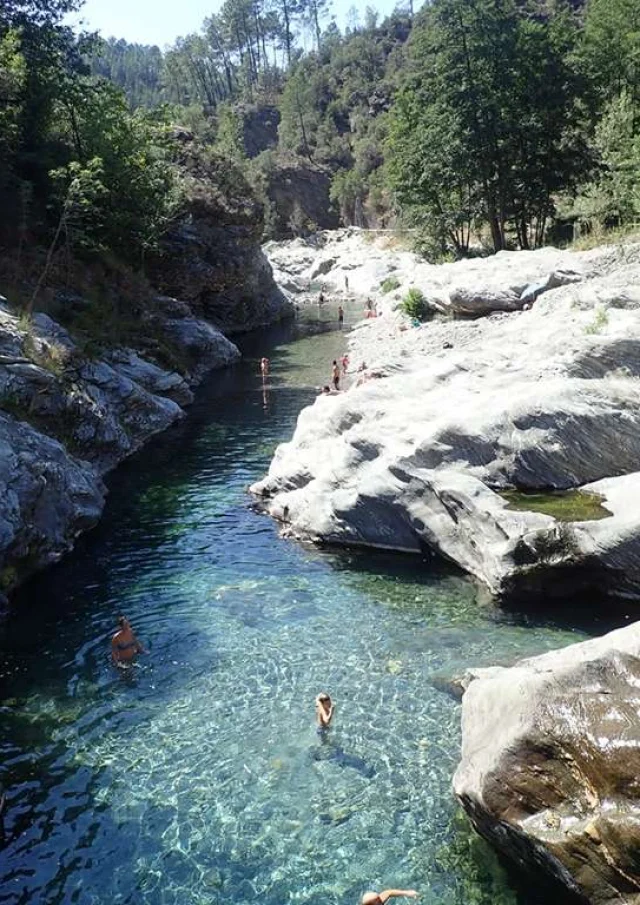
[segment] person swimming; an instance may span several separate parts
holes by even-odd
[[[131,627],[129,622],[125,616],[118,617],[118,631],[113,635],[111,643],[112,659],[115,664],[119,666],[124,666],[131,663],[138,653],[146,653],[146,650],[136,637]]]
[[[361,905],[384,905],[391,897],[407,897],[414,898],[418,897],[418,892],[414,890],[386,889],[379,893],[372,891],[368,891],[364,893],[361,899]]]

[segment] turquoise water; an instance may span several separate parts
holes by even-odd
[[[508,618],[476,602],[475,586],[458,574],[404,557],[318,552],[279,538],[275,524],[252,509],[245,487],[265,471],[276,443],[290,436],[299,410],[328,378],[331,360],[345,348],[340,333],[322,331],[314,312],[300,323],[246,343],[246,362],[204,386],[188,420],[159,439],[114,476],[106,518],[63,564],[29,584],[0,631],[3,682],[0,712],[0,779],[7,790],[5,845],[0,861],[0,903],[143,903],[147,905],[203,905],[207,903],[356,903],[364,889],[399,885],[419,888],[424,903],[520,903],[536,901],[518,890],[459,816],[449,788],[459,749],[459,705],[434,685],[471,664],[506,662],[584,637],[577,629]],[[109,641],[118,612],[126,613],[150,652],[127,677],[114,670],[108,660]],[[324,688],[337,700],[335,725],[324,739],[315,734],[313,699]],[[273,376],[264,392],[256,372],[260,354],[272,358]],[[334,324],[334,311],[325,310],[326,326]]]

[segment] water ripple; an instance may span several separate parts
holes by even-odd
[[[426,903],[502,905],[521,900],[486,849],[458,820],[449,788],[460,742],[457,705],[434,689],[432,678],[456,673],[467,664],[511,659],[574,639],[572,632],[502,623],[475,603],[473,586],[462,578],[395,557],[321,553],[281,540],[274,524],[251,509],[244,489],[264,471],[275,444],[291,435],[297,414],[342,348],[340,334],[303,335],[295,343],[271,348],[275,382],[264,404],[254,363],[215,377],[199,396],[189,419],[124,468],[115,480],[105,520],[64,564],[26,589],[3,632],[5,692],[0,709],[1,778],[7,789],[6,843],[0,868],[0,905],[88,904],[199,905],[206,903],[355,903],[365,887],[418,886]],[[109,662],[109,641],[118,612],[126,612],[149,651],[128,674],[120,674]],[[327,736],[318,737],[313,722],[313,699],[325,687],[337,698],[336,723]],[[267,346],[248,351],[257,360]]]

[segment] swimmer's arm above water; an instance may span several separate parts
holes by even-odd
[[[406,897],[415,898],[419,895],[416,890],[387,889],[383,891],[379,894],[380,902],[384,905],[390,898],[403,896]]]

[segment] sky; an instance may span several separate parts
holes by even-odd
[[[132,43],[153,44],[163,47],[174,42],[177,37],[199,31],[204,18],[218,11],[224,0],[124,0],[86,0],[82,9],[67,20],[73,25],[80,25],[89,31],[98,31],[106,38],[110,37],[123,38]],[[368,0],[333,0],[331,10],[339,27],[344,28],[347,10],[353,5],[363,13]],[[377,9],[383,17],[392,11],[398,0],[370,0],[370,5]]]

